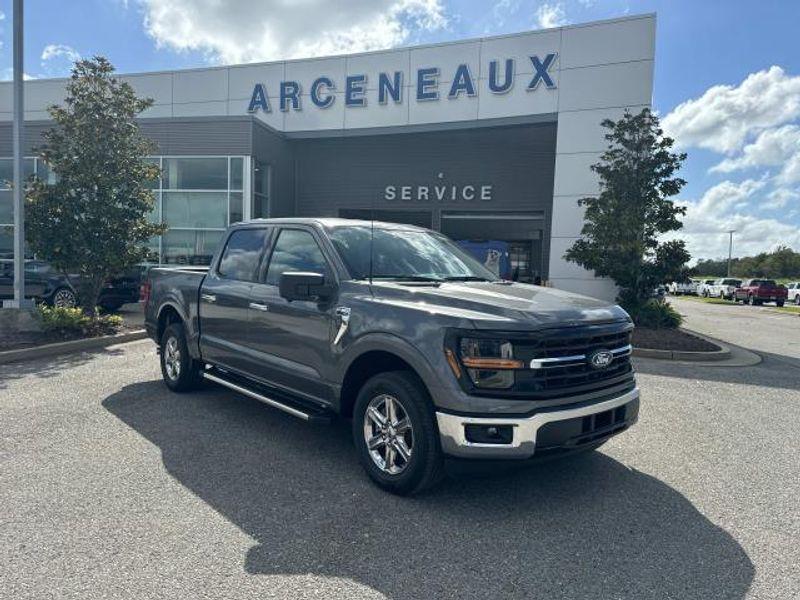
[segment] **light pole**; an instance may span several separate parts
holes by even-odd
[[[731,277],[732,253],[733,238],[733,234],[737,230],[729,230],[729,251],[727,267],[727,277]]]
[[[14,299],[11,306],[17,308],[25,307],[25,271],[24,267],[25,261],[24,249],[25,241],[24,225],[23,184],[23,145],[24,123],[23,66],[23,0],[14,0],[13,7],[13,140],[13,152],[14,156],[13,171],[14,237],[13,245],[14,261]]]

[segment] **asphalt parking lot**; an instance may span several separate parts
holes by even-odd
[[[424,496],[408,499],[389,496],[370,486],[357,464],[346,425],[310,426],[246,398],[213,387],[191,395],[171,395],[161,383],[152,343],[145,341],[115,347],[106,352],[1,366],[0,374],[0,598],[555,598],[680,599],[797,598],[800,590],[800,450],[800,374],[762,332],[744,344],[763,351],[764,362],[747,368],[703,367],[652,361],[638,361],[643,401],[639,424],[592,455],[525,468],[462,473]],[[800,340],[800,318],[790,316],[778,326],[783,336]],[[686,303],[690,323],[710,318],[701,311],[730,308]]]

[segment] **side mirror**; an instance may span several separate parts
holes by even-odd
[[[280,296],[289,301],[299,300],[304,301],[319,300],[323,300],[331,296],[333,292],[333,286],[326,284],[324,275],[318,273],[304,272],[286,272],[281,275],[279,282],[279,292]]]

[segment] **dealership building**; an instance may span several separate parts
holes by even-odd
[[[125,75],[140,96],[153,97],[154,105],[140,116],[141,130],[156,143],[162,176],[155,189],[157,208],[153,218],[168,224],[169,231],[151,243],[154,261],[167,264],[207,264],[228,224],[245,219],[280,216],[373,218],[430,227],[464,243],[502,242],[516,278],[523,281],[545,280],[555,287],[601,297],[614,297],[613,284],[563,259],[564,253],[580,234],[583,214],[577,199],[598,193],[598,179],[590,169],[607,145],[600,122],[651,105],[656,16],[644,15],[510,35],[335,57]],[[50,124],[46,107],[63,102],[65,79],[30,80],[25,83],[26,171],[48,177],[45,165],[32,154]],[[12,83],[0,86],[0,180],[11,180]],[[0,182],[0,253],[10,253],[13,222],[10,189]]]

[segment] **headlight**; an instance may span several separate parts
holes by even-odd
[[[514,369],[524,368],[524,362],[513,358],[513,345],[505,340],[474,338],[462,338],[459,347],[461,361],[474,385],[483,388],[510,388],[514,383]]]

